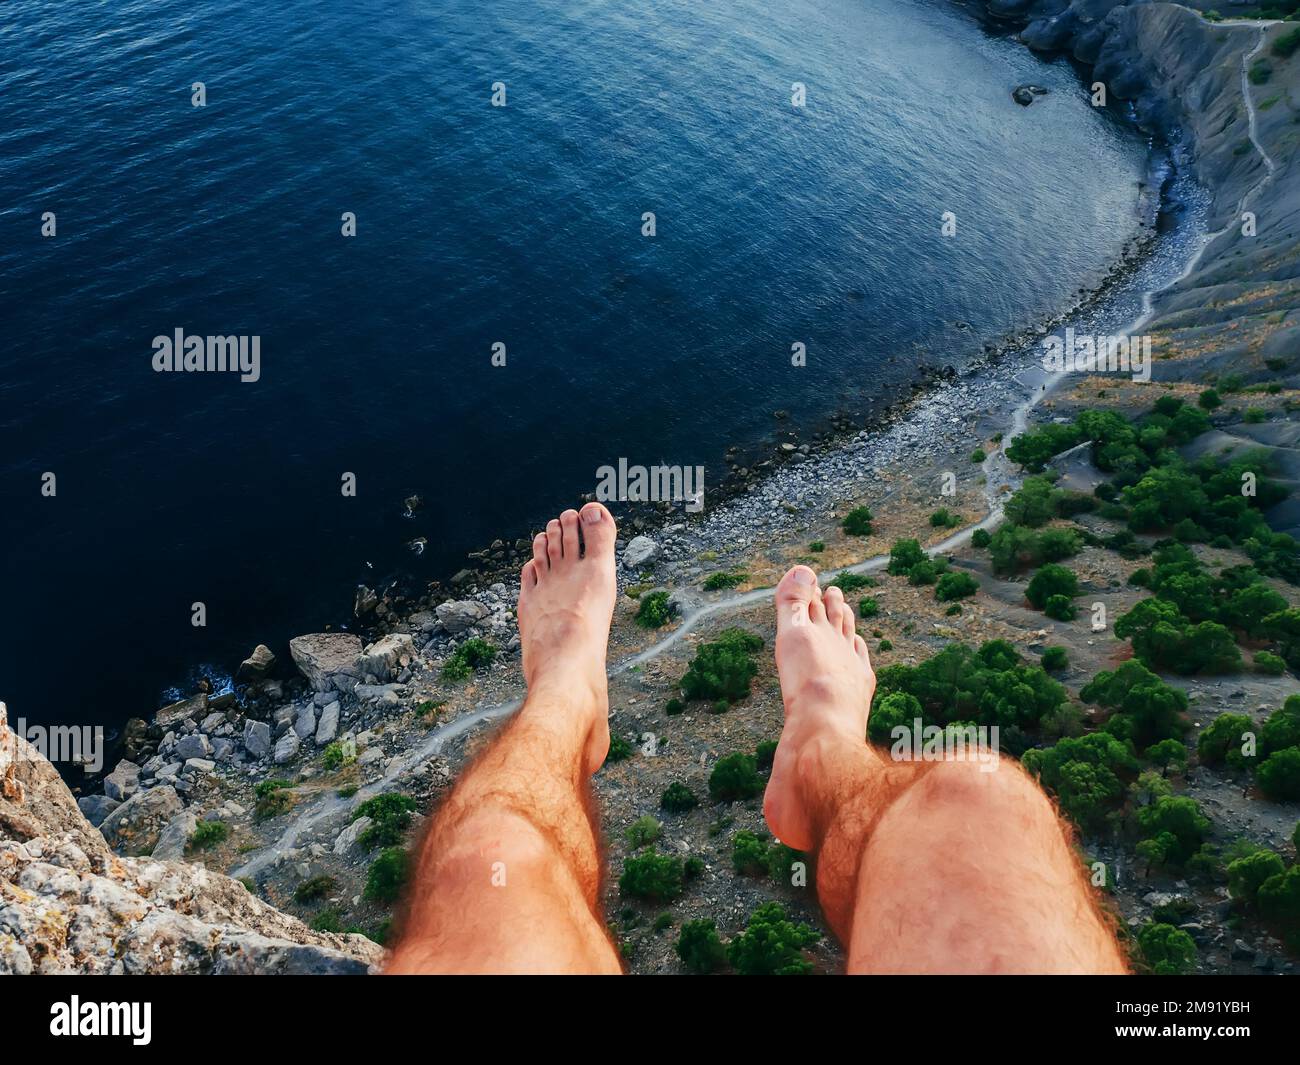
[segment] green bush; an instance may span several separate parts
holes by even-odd
[[[350,745],[346,745],[340,741],[335,741],[326,746],[323,752],[322,759],[323,769],[331,772],[349,765],[356,760],[355,749]]]
[[[441,671],[442,679],[449,681],[462,681],[471,676],[474,671],[485,668],[491,663],[496,653],[495,645],[481,638],[475,637],[467,640],[454,651],[445,662]]]
[[[1037,570],[1027,586],[1026,597],[1038,609],[1044,609],[1052,596],[1061,596],[1068,600],[1080,594],[1077,578],[1073,571],[1059,565],[1049,564]]]
[[[1196,961],[1196,950],[1195,943],[1189,934],[1169,924],[1150,922],[1139,931],[1137,939],[1142,958],[1153,973],[1159,975],[1183,975],[1192,972]]]
[[[335,907],[329,907],[322,910],[313,917],[309,926],[316,931],[322,932],[339,933],[343,932],[342,917],[341,911]]]
[[[1105,733],[1095,733],[1076,738],[1065,737],[1051,747],[1026,751],[1022,760],[1023,767],[1039,780],[1048,791],[1056,797],[1062,811],[1085,833],[1100,832],[1106,827],[1109,815],[1120,807],[1126,794],[1123,779],[1136,775],[1138,765],[1130,749],[1113,736]]]
[[[1174,842],[1165,848],[1164,859],[1166,864],[1180,866],[1199,850],[1210,827],[1210,822],[1201,812],[1195,800],[1188,797],[1163,796],[1154,803],[1137,811],[1137,823],[1148,838],[1158,837],[1166,833]]]
[[[992,538],[990,533],[985,528],[976,528],[972,534],[970,543],[975,549],[983,549],[988,547]]]
[[[762,638],[737,628],[730,628],[722,632],[717,639],[700,645],[681,682],[682,693],[689,700],[702,699],[712,701],[722,698],[735,702],[749,695],[751,681],[759,668],[750,655],[764,646]]]
[[[325,875],[319,875],[303,881],[296,887],[293,896],[294,901],[301,904],[317,901],[327,895],[335,886],[336,882],[333,877]]]
[[[825,542],[818,540],[810,543],[809,548],[810,552],[815,553],[822,553],[825,549]]]
[[[875,586],[876,582],[872,577],[845,571],[839,574],[828,583],[827,587],[838,587],[847,595],[862,589]]]
[[[406,852],[400,845],[383,849],[369,867],[366,883],[363,894],[366,899],[382,903],[392,903],[399,897],[407,879],[408,867],[408,857]]]
[[[1280,658],[1271,651],[1255,651],[1255,671],[1266,676],[1282,676],[1287,670],[1287,663]]]
[[[709,918],[684,922],[675,949],[685,968],[692,973],[707,974],[715,972],[725,964],[726,952],[718,935],[714,921]]]
[[[1287,32],[1277,37],[1271,45],[1271,52],[1281,58],[1288,58],[1300,48],[1300,26],[1296,26]],[[1294,9],[1288,13],[1295,14]]]
[[[1261,885],[1256,898],[1258,909],[1266,922],[1280,933],[1289,950],[1294,953],[1300,951],[1300,865],[1292,865],[1286,872],[1272,876]]]
[[[627,858],[619,882],[620,893],[625,896],[639,898],[657,902],[670,902],[683,892],[684,870],[682,859],[650,851]]]
[[[1291,695],[1285,701],[1282,707],[1270,714],[1260,731],[1261,751],[1262,755],[1269,755],[1287,748],[1300,746],[1300,695]]]
[[[634,746],[622,735],[611,731],[609,749],[606,756],[606,764],[614,764],[622,761],[632,756]]]
[[[217,820],[207,820],[198,823],[195,830],[189,837],[185,849],[187,853],[209,849],[220,844],[228,838],[229,828],[225,822]]]
[[[1258,767],[1256,774],[1258,783],[1261,789],[1270,800],[1281,802],[1300,800],[1300,748],[1290,747],[1269,755]]]
[[[1068,668],[1068,654],[1066,648],[1059,646],[1051,646],[1044,649],[1040,661],[1042,668],[1049,672],[1058,672]]]
[[[984,462],[987,457],[986,452],[981,448],[976,448],[972,453],[969,460],[974,464],[979,464]]]
[[[980,586],[978,580],[968,573],[961,571],[949,571],[939,577],[936,586],[936,598],[940,601],[954,601],[977,593]]]
[[[1235,769],[1245,768],[1255,760],[1242,752],[1247,736],[1256,734],[1256,726],[1251,718],[1243,714],[1227,713],[1218,716],[1207,728],[1202,731],[1197,741],[1197,754],[1204,765],[1226,764]]]
[[[667,591],[660,590],[645,595],[639,601],[638,609],[635,618],[636,623],[642,627],[650,629],[657,629],[663,627],[672,619],[673,609],[669,601],[669,595]]]
[[[1284,872],[1285,867],[1280,856],[1266,848],[1261,848],[1253,853],[1230,863],[1227,868],[1229,892],[1233,899],[1242,901],[1251,906],[1255,905],[1260,887],[1269,879]]]
[[[680,813],[688,811],[698,805],[698,800],[692,791],[685,785],[679,782],[673,782],[662,794],[659,807],[671,813]]]
[[[1198,398],[1198,402],[1199,406],[1208,411],[1213,410],[1222,405],[1222,400],[1218,392],[1212,388],[1201,392]]]
[[[890,558],[886,571],[892,575],[908,576],[913,568],[922,563],[926,562],[928,557],[920,545],[919,541],[914,539],[906,539],[895,542],[891,547]]]
[[[1058,594],[1050,596],[1044,606],[1044,612],[1048,617],[1065,622],[1073,620],[1077,615],[1077,611],[1069,597]]]
[[[651,845],[659,839],[662,832],[662,824],[651,815],[643,815],[625,829],[625,838],[629,846],[634,849],[638,849]]]
[[[930,525],[935,528],[953,528],[961,524],[963,519],[960,515],[952,512],[945,508],[941,508],[931,514],[929,520]]]
[[[751,915],[746,930],[731,941],[726,951],[732,966],[743,975],[803,975],[812,972],[812,965],[803,955],[803,950],[821,939],[820,933],[805,924],[795,924],[787,919],[784,909],[779,903],[769,902],[757,907]]]
[[[762,741],[757,746],[755,755],[756,767],[759,772],[767,772],[772,768],[776,751],[778,746],[778,741]]]
[[[708,784],[710,795],[716,801],[738,801],[752,798],[763,790],[763,781],[757,774],[754,756],[738,752],[720,758],[711,773]]]
[[[740,571],[720,571],[712,574],[705,580],[703,586],[705,590],[712,591],[733,588],[743,583],[749,579],[748,573]]]
[[[364,816],[372,819],[372,823],[358,836],[358,842],[365,848],[391,847],[401,842],[405,831],[409,828],[416,805],[409,796],[393,792],[375,796],[358,805],[350,820],[355,821]]]
[[[947,564],[945,560],[927,559],[912,567],[908,575],[908,580],[910,584],[918,586],[931,585],[936,583],[940,575],[946,570]]]
[[[767,840],[748,830],[740,830],[732,836],[732,862],[734,870],[741,875],[759,876],[767,873],[767,863],[768,845]]]
[[[680,699],[675,697],[669,699],[665,705],[665,713],[670,716],[680,715],[685,709],[685,703]]]
[[[842,529],[846,534],[856,536],[871,536],[873,516],[869,508],[861,506],[851,509],[842,521]]]
[[[863,619],[873,618],[878,616],[880,611],[880,603],[875,597],[864,597],[859,603],[859,617]]]
[[[1171,738],[1158,741],[1147,748],[1144,755],[1147,760],[1166,769],[1172,766],[1185,766],[1187,759],[1187,749],[1180,740]]]
[[[1050,528],[1035,530],[1005,522],[991,538],[988,547],[994,571],[1001,575],[1009,575],[1025,568],[1063,560],[1077,554],[1082,547],[1082,536],[1072,529]]]
[[[1141,747],[1145,747],[1166,738],[1179,739],[1188,727],[1184,716],[1188,703],[1186,693],[1165,683],[1140,662],[1132,660],[1123,663],[1116,671],[1102,671],[1080,690],[1080,697],[1084,702],[1095,703],[1113,711],[1106,730]]]

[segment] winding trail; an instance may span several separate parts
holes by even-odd
[[[384,791],[401,776],[439,754],[446,744],[481,724],[509,716],[522,706],[523,698],[474,710],[430,732],[420,743],[393,757],[380,778],[345,799],[332,792],[322,792],[296,814],[276,840],[229,874],[235,877],[252,877],[295,846],[304,833],[348,813],[356,804]],[[1247,111],[1250,142],[1265,162],[1266,174],[1241,197],[1235,219],[1216,231],[1202,236],[1199,246],[1180,275],[1170,283],[1144,293],[1141,314],[1126,329],[1127,334],[1137,334],[1153,315],[1153,296],[1178,284],[1195,270],[1208,247],[1240,222],[1240,213],[1273,178],[1276,165],[1257,138],[1257,114],[1249,89],[1249,64],[1266,45],[1267,29],[1277,21],[1235,20],[1212,24],[1218,26],[1252,26],[1260,30],[1257,46],[1242,56],[1241,87]],[[710,618],[733,613],[773,600],[774,586],[726,596],[691,608],[675,629],[651,646],[616,663],[607,672],[614,677],[658,657]],[[985,479],[986,514],[982,519],[924,548],[931,557],[965,545],[977,529],[991,529],[1002,521],[1004,510],[998,484],[1016,485],[1021,478],[1005,457],[1004,448],[998,448],[979,466]],[[1028,397],[1013,409],[1003,440],[1008,442],[1026,430],[1031,411],[1057,388],[1068,373],[1043,371],[1041,380],[1025,385]],[[864,574],[882,570],[889,562],[889,555],[876,555],[854,564],[821,574],[830,580],[843,573]]]

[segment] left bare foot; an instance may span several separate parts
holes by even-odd
[[[538,534],[533,541],[534,558],[522,568],[518,612],[524,674],[532,708],[547,715],[547,724],[565,732],[571,725],[585,740],[588,773],[594,773],[604,761],[609,745],[606,664],[607,642],[616,595],[615,564],[616,526],[611,514],[600,503],[587,503],[580,513],[570,509],[548,523],[546,532]]]

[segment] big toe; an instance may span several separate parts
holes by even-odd
[[[787,572],[778,585],[775,595],[778,618],[778,634],[791,628],[809,624],[823,615],[820,591],[818,587],[816,574],[809,566],[797,565]]]
[[[613,557],[617,533],[615,521],[609,511],[601,503],[591,502],[584,505],[579,513],[580,523],[584,548],[584,557],[597,560]]]

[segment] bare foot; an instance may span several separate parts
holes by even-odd
[[[784,576],[776,591],[777,626],[776,657],[785,710],[785,721],[765,795],[764,812],[769,827],[782,842],[796,850],[811,851],[820,841],[804,798],[802,782],[809,774],[815,775],[826,747],[848,745],[857,750],[866,750],[866,726],[875,680],[864,639],[856,634],[853,611],[837,586],[821,592],[813,569],[797,565]]]
[[[548,721],[561,731],[573,726],[586,744],[586,763],[591,774],[603,763],[609,746],[606,649],[616,595],[615,562],[616,524],[607,509],[598,503],[587,503],[580,513],[568,509],[533,540],[534,558],[522,567],[518,611],[523,670],[530,696],[530,703],[543,713],[554,716],[558,706],[569,719]]]

